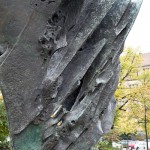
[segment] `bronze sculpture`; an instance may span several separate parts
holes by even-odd
[[[123,49],[124,42],[135,20],[142,2],[142,0],[138,0],[134,1],[130,0],[69,0],[28,0],[24,1],[14,0],[0,0],[0,50],[1,54],[0,59],[0,75],[1,87],[7,109],[10,126],[10,131],[12,139],[13,150],[24,150],[28,149],[39,150],[83,150],[89,150],[105,132],[108,132],[111,127],[113,120],[113,114],[115,106],[114,92],[117,86],[119,70],[119,56]]]

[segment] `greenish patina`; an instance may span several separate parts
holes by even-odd
[[[31,124],[31,125],[18,135],[14,137],[13,150],[40,150],[41,145],[42,143],[41,138],[42,140],[41,136],[42,136],[41,134],[42,126],[38,125],[35,125]]]

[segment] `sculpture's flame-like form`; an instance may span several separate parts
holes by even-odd
[[[142,2],[142,0],[55,0],[0,0],[0,80],[2,92],[4,97],[8,115],[10,131],[12,139],[12,145],[14,150],[68,150],[89,150],[99,139],[104,133],[108,132],[112,125],[115,105],[114,93],[118,83],[119,65],[119,56],[123,49],[124,42],[135,20]]]

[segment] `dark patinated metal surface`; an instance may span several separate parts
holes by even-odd
[[[0,0],[0,80],[2,92],[5,100],[10,126],[10,130],[14,150],[25,150],[29,149],[36,150],[89,150],[99,139],[104,133],[108,132],[112,125],[115,105],[114,93],[118,83],[119,67],[119,57],[123,49],[124,42],[135,20],[142,2],[142,0],[78,0],[30,0],[21,1],[19,0]]]

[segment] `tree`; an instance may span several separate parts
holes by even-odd
[[[131,49],[133,48],[126,48],[124,53],[121,58],[121,70],[119,84],[118,88],[115,94],[116,94],[116,98],[118,102],[117,113],[115,124],[116,128],[122,133],[137,133],[135,132],[142,130],[143,132],[142,128],[143,128],[147,136],[146,136],[148,139],[148,130],[149,122],[150,118],[148,114],[150,113],[150,83],[150,70],[146,70],[141,67],[142,65],[142,55],[136,50]]]
[[[140,67],[142,62],[142,58],[141,55],[137,49],[135,49],[135,50],[129,47],[128,47],[124,49],[124,53],[122,55],[120,59],[121,63],[121,65],[118,88],[117,89],[115,93],[115,96],[118,103],[117,110],[117,115],[115,120],[115,124],[120,133],[124,134],[132,133],[136,132],[136,131],[138,127],[138,123],[135,118],[136,117],[132,118],[131,115],[131,107],[130,107],[133,103],[137,91],[136,91],[138,87],[137,84],[139,84],[137,78],[138,78],[137,73],[140,72]]]
[[[8,0],[0,0],[0,5],[1,9],[0,14],[0,40],[1,44],[0,73],[1,86],[7,110],[10,125],[9,127],[12,139],[14,150],[25,150],[29,149],[40,150],[49,150],[53,149],[58,150],[77,150],[81,149],[88,150],[95,144],[102,135],[110,129],[113,121],[113,114],[115,106],[114,93],[118,83],[119,63],[119,57],[122,51],[124,42],[135,20],[142,2],[142,0],[133,1],[111,0],[99,1],[101,0],[59,0],[55,1],[41,0],[12,1]]]
[[[7,142],[7,139],[9,135],[8,124],[6,114],[5,106],[4,105],[2,96],[0,96],[0,149],[7,150],[8,150],[9,146],[9,142]]]

